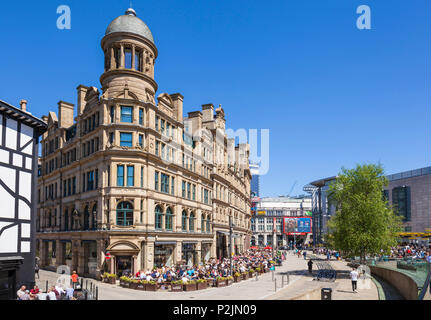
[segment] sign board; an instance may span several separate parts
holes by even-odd
[[[267,212],[263,210],[263,212],[261,209],[259,212],[258,210],[258,215],[265,215],[266,213]]]
[[[284,217],[283,220],[283,233],[287,234],[288,235],[303,235],[307,234],[312,233],[312,218],[310,217]]]
[[[106,252],[105,258],[106,260],[110,260],[111,258],[111,256],[109,252],[107,254]]]

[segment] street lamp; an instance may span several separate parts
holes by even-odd
[[[229,242],[230,254],[229,252],[230,258],[230,276],[232,276],[233,272],[232,256],[233,250],[233,243],[232,245],[233,239],[233,227],[235,226],[232,221],[232,217],[230,215],[229,217],[229,236],[230,240]]]

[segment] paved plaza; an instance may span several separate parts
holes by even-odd
[[[351,287],[351,282],[348,276],[350,270],[345,261],[330,261],[331,266],[337,271],[337,278],[335,282],[316,281],[312,279],[316,274],[316,269],[311,276],[307,268],[307,261],[294,255],[289,253],[286,260],[281,267],[277,267],[274,276],[277,285],[277,291],[275,291],[275,282],[272,281],[273,275],[270,273],[260,275],[257,280],[255,278],[233,284],[232,286],[220,288],[211,288],[204,290],[188,292],[149,292],[124,288],[117,285],[108,284],[88,279],[99,287],[99,300],[106,300],[225,300],[278,300],[307,299],[303,295],[314,290],[317,292],[320,300],[320,288],[332,288],[332,300],[379,300],[377,286],[372,282],[370,288],[362,288],[358,283],[358,293],[353,293]],[[36,279],[37,284],[44,290],[48,279],[49,285],[53,285],[57,278],[57,273],[40,270],[40,279]],[[289,284],[285,284],[282,289],[282,276],[287,274],[289,272]]]

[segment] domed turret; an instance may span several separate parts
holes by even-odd
[[[125,15],[120,16],[111,22],[106,31],[105,35],[107,35],[118,32],[133,33],[143,37],[154,43],[153,35],[148,27],[142,20],[137,17],[135,10],[129,8],[125,13]]]
[[[127,90],[129,96],[134,97],[139,100],[154,103],[155,92],[157,91],[157,84],[154,80],[154,67],[158,52],[154,42],[153,36],[149,28],[142,20],[138,18],[135,10],[129,8],[124,15],[119,16],[110,23],[101,44],[105,54],[105,71],[100,80],[102,85],[102,90],[108,98],[116,98],[121,96],[121,94]]]

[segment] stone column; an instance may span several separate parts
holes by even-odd
[[[202,250],[201,252],[202,247],[202,243],[200,242],[199,241],[196,245],[195,249],[197,253],[196,256],[197,263],[198,265],[201,261],[202,263]]]
[[[40,241],[40,262],[41,266],[46,266],[47,264],[47,242],[44,242],[41,238]]]
[[[64,257],[64,252],[63,248],[64,244],[59,240],[56,240],[56,265],[57,267],[65,264]]]
[[[139,266],[138,255],[134,255],[133,257],[132,255],[132,273],[133,275],[136,274],[139,269]]]
[[[111,53],[110,60],[110,69],[108,70],[113,70],[116,63],[115,58],[115,56],[114,47],[112,47],[108,50],[110,50],[110,55]]]
[[[152,270],[152,269],[154,265],[154,240],[148,240],[150,241],[146,242],[144,247],[145,249],[145,264],[144,268],[146,272],[148,270]]]
[[[211,258],[216,258],[217,256],[217,251],[216,240],[216,236],[214,236],[213,243],[211,245],[210,250],[211,254]]]
[[[76,248],[77,266],[77,271],[78,275],[83,275],[84,271],[85,255],[84,248],[82,243],[80,240],[76,240],[75,243],[76,244],[77,244]]]
[[[124,46],[125,45],[121,44],[120,51],[120,67],[122,70],[125,66],[125,61]]]
[[[182,261],[182,241],[177,241],[175,246],[174,253],[174,264],[178,263],[181,259]]]
[[[103,274],[103,270],[102,269],[105,257],[104,252],[104,245],[103,240],[97,240],[96,245],[97,243],[97,260],[96,275],[96,279],[99,280],[101,279],[101,275]]]
[[[132,45],[132,70],[135,70],[135,66],[136,68],[135,63],[135,45]]]

